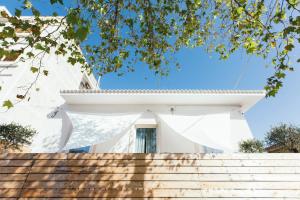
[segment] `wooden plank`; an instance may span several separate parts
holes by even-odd
[[[198,198],[101,198],[101,200],[138,200],[147,200],[152,199],[167,200],[172,199],[185,200],[196,199],[200,199]],[[50,198],[18,198],[18,200],[47,200]],[[95,200],[95,198],[65,198],[63,199],[72,200]],[[220,198],[201,198],[201,200],[220,200]],[[274,198],[255,198],[255,200],[274,200]],[[300,197],[298,198],[284,198],[286,200],[299,200],[300,198]],[[238,200],[236,199],[238,198],[222,198],[222,200]],[[246,198],[240,197],[238,199],[247,200],[253,200],[253,198]],[[51,198],[51,200],[61,200],[61,198]],[[282,199],[283,198],[278,198],[278,199]]]
[[[167,200],[171,199],[182,200],[198,199],[200,198],[109,198],[103,197],[105,198],[101,198],[101,200],[150,200],[148,199],[155,200]],[[19,198],[16,200],[62,200],[62,198]],[[274,198],[246,198],[240,197],[238,199],[247,200],[254,200],[252,199],[259,200],[274,200]],[[65,198],[63,199],[72,200],[95,200],[100,198]],[[220,200],[220,198],[201,198],[201,200]],[[300,198],[300,197],[298,198],[284,198],[284,200],[299,200]],[[222,198],[222,200],[238,200],[236,199],[238,198]],[[281,198],[276,198],[279,199],[283,199]],[[11,198],[10,200],[12,200]]]
[[[22,190],[18,189],[0,189],[0,198],[11,198],[18,197],[20,195],[20,191]]]
[[[18,174],[19,173],[28,173],[30,169],[30,167],[0,167],[0,174],[14,173]]]
[[[184,197],[197,198],[210,197],[214,198],[233,197],[237,198],[242,197],[249,197],[257,198],[255,197],[264,198],[262,197],[285,198],[287,197],[292,198],[298,198],[300,195],[300,190],[256,190],[255,192],[252,190],[202,190],[180,189],[161,189],[139,190],[117,190],[111,189],[107,190],[103,189],[47,189],[24,189],[22,192],[22,197],[44,197],[48,198],[54,197],[58,198],[71,197],[91,197],[95,198],[108,197],[122,197],[126,198],[130,197],[134,198],[145,197],[168,197],[179,198]]]
[[[66,189],[75,188],[82,189],[87,188],[94,189],[117,189],[121,190],[132,189],[201,189],[251,189],[266,190],[270,189],[277,190],[295,189],[296,190],[300,188],[300,182],[258,182],[216,182],[194,181],[129,181],[122,181],[124,180],[114,181],[109,180],[107,181],[91,181],[88,180],[84,181],[28,181],[24,184],[24,188],[46,189]],[[19,188],[14,185],[12,187],[9,183],[5,188]]]
[[[24,181],[2,181],[1,179],[0,183],[0,187],[1,189],[5,189],[6,187],[6,189],[17,188],[22,188],[22,187],[24,183]]]
[[[89,174],[100,173],[104,174],[111,173],[133,173],[138,174],[169,173],[175,174],[184,173],[190,174],[193,173],[207,173],[216,174],[223,173],[238,174],[245,173],[249,174],[250,173],[259,174],[263,173],[278,174],[278,173],[283,174],[287,174],[300,173],[300,168],[296,167],[222,167],[224,166],[216,167],[180,167],[182,166],[168,167],[161,166],[155,167],[106,167],[107,166],[101,167],[72,167],[61,167],[32,167],[31,173],[66,173],[64,174],[73,173],[91,173]]]
[[[0,180],[3,181],[21,181],[26,179],[27,174],[0,174]]]
[[[33,161],[34,160],[0,160],[0,167],[7,167],[11,166],[22,167],[31,166]]]
[[[0,154],[0,160],[23,160],[21,159],[29,160],[33,159],[33,158],[35,154],[31,153],[4,153]]]
[[[84,159],[91,160],[133,160],[137,159],[146,160],[192,160],[199,159],[204,160],[202,159],[215,160],[222,159],[229,160],[247,160],[251,159],[264,160],[295,160],[300,159],[300,155],[291,153],[282,154],[278,153],[266,154],[268,153],[246,154],[237,153],[235,154],[195,154],[177,153],[165,154],[167,153],[155,154],[151,154],[129,153],[65,153],[45,154],[42,153],[34,155],[34,159],[45,159],[49,160],[54,159],[73,159],[86,160]]]
[[[95,166],[118,166],[122,167],[127,166],[166,166],[164,167],[173,166],[221,166],[263,166],[265,167],[270,166],[270,167],[277,166],[300,167],[300,159],[298,160],[276,160],[278,161],[270,160],[36,160],[33,166],[45,166],[49,167],[54,166],[80,166],[84,167]],[[11,161],[16,161],[15,159]]]
[[[68,154],[70,153],[41,153],[34,155],[33,159],[34,158],[36,160],[54,160],[52,159],[58,160],[62,159],[63,160],[68,158]],[[82,153],[77,153],[75,154],[79,156],[78,157],[82,156],[80,154]],[[73,158],[76,159],[78,158]]]
[[[112,180],[118,181],[121,180],[142,181],[155,180],[160,181],[164,180],[181,181],[281,181],[300,182],[300,174],[175,174],[177,175],[171,174],[75,174],[77,175],[71,174],[29,174],[27,181],[74,181],[79,180],[84,181],[91,180],[89,181]]]

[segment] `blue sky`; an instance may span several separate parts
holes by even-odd
[[[137,64],[136,68],[136,72],[126,74],[120,78],[115,74],[110,74],[103,77],[101,81],[101,87],[105,89],[132,89],[130,88],[139,89],[263,89],[266,82],[266,78],[272,74],[272,67],[266,68],[267,63],[269,62],[255,56],[249,56],[241,51],[237,52],[225,61],[220,61],[217,55],[213,54],[207,54],[202,48],[196,49],[182,49],[176,56],[177,60],[181,63],[181,70],[172,70],[169,76],[163,78],[155,76],[153,72],[149,71],[145,65],[141,64]],[[300,70],[299,63],[296,67],[296,71],[288,74],[283,87],[275,98],[270,98],[264,99],[245,114],[251,129],[255,137],[263,138],[265,133],[272,127],[280,123],[293,123],[300,126]],[[51,14],[53,10],[43,2],[48,2],[36,0],[32,2],[41,10],[43,15],[47,15]],[[15,8],[20,4],[18,0],[0,0],[0,5],[6,6],[13,14]],[[57,8],[59,15],[64,13],[63,9]],[[296,59],[296,53],[291,57]]]

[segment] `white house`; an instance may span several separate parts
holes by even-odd
[[[67,62],[67,58],[62,56],[57,56],[52,50],[51,53],[44,56],[41,63],[39,59],[34,60],[30,59],[23,61],[19,60],[22,55],[17,55],[11,58],[1,57],[0,60],[0,84],[1,88],[0,93],[0,123],[16,122],[25,125],[30,125],[40,133],[34,138],[31,150],[34,152],[39,152],[39,142],[42,138],[50,135],[61,130],[61,120],[49,120],[50,116],[57,112],[57,107],[64,103],[64,99],[60,97],[60,90],[65,89],[98,89],[98,84],[93,75],[89,75],[81,70],[80,66],[78,65],[73,66]],[[16,104],[12,109],[8,110],[2,107],[2,102],[9,99]],[[16,98],[17,94],[24,94],[30,86],[32,84],[33,84],[28,96],[30,100],[25,99],[23,100]],[[37,73],[33,73],[30,68],[33,66],[41,66],[41,72],[36,81]],[[27,44],[24,42],[14,46],[7,50],[17,50]],[[56,28],[56,26],[49,26],[43,31],[46,33]],[[22,16],[21,19],[31,21],[34,17],[26,16]],[[0,12],[4,11],[9,15],[11,15],[5,7],[0,7]],[[6,19],[0,16],[0,23],[7,23]],[[21,37],[31,33],[26,33],[18,32],[20,38]],[[47,76],[43,75],[43,70],[48,72]],[[29,49],[26,51],[33,51],[35,50]]]
[[[68,139],[65,142],[64,150],[99,152],[120,152],[124,153],[143,152],[177,153],[234,152],[238,150],[238,144],[241,140],[252,138],[252,134],[247,122],[243,114],[249,109],[265,95],[264,91],[240,90],[92,90],[88,91],[76,90],[62,90],[61,95],[65,101],[63,109],[70,122]],[[79,147],[84,147],[86,148],[76,149]]]
[[[80,70],[80,65],[73,66],[68,63],[66,57],[58,56],[51,52],[42,61],[43,66],[50,74],[39,77],[30,93],[30,101],[22,101],[18,103],[11,109],[7,110],[1,107],[0,118],[0,123],[6,123],[15,122],[24,125],[28,125],[37,130],[38,134],[34,136],[32,145],[27,150],[31,152],[91,152],[144,153],[149,152],[156,153],[179,153],[233,152],[237,151],[239,141],[253,137],[251,131],[243,114],[265,96],[265,91],[247,90],[107,90],[99,89],[97,82],[93,75],[88,75]],[[35,76],[30,70],[32,64],[28,61],[18,63],[18,56],[13,60],[0,59],[0,84],[2,88],[0,95],[1,102],[7,99],[16,99],[15,95],[34,80]],[[26,21],[31,18],[26,16]]]

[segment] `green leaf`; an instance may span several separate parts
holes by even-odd
[[[32,74],[33,73],[35,73],[39,71],[39,69],[35,67],[31,67]]]
[[[48,70],[43,70],[43,74],[46,76],[48,76]]]
[[[25,0],[24,3],[24,7],[28,9],[30,9],[32,7],[32,3],[28,0]]]
[[[272,48],[275,48],[276,47],[276,43],[277,42],[273,41],[270,43]]]
[[[11,101],[9,100],[7,100],[3,102],[3,107],[7,107],[7,109],[9,109],[13,107],[13,105]]]
[[[251,54],[255,52],[256,50],[257,52],[258,43],[257,45],[256,41],[253,41],[255,40],[251,38],[247,38],[245,43],[244,44],[244,48],[245,48],[247,53]]]
[[[22,13],[22,11],[18,9],[15,9],[15,15],[18,17],[20,17]]]
[[[39,17],[40,15],[40,13],[37,9],[33,8],[32,7],[32,12],[35,17]]]
[[[280,71],[278,72],[275,73],[275,74],[277,78],[282,79],[280,78],[285,78],[286,75],[284,75],[286,74]]]
[[[63,5],[63,0],[50,0],[51,5],[52,4],[59,3],[62,5]]]
[[[78,37],[80,41],[84,41],[86,38],[89,32],[89,27],[87,26],[83,26],[79,28],[78,29],[76,33],[77,38]]]
[[[240,7],[236,9],[237,13],[240,15],[243,13],[244,9],[243,7]]]
[[[35,56],[34,55],[32,52],[28,52],[27,55],[30,59],[31,58]]]
[[[45,47],[43,46],[39,43],[37,43],[34,47],[39,50],[45,51]]]
[[[19,99],[24,99],[26,97],[23,95],[17,94],[16,98],[17,97]]]
[[[291,51],[294,47],[294,45],[293,44],[289,44],[285,46],[285,48],[287,51]]]
[[[75,65],[76,61],[77,63],[76,59],[75,59],[72,57],[68,57],[68,62],[72,64],[73,65]]]
[[[195,4],[198,6],[202,5],[201,4],[201,0],[195,0]]]

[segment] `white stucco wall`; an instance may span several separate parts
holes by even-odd
[[[10,74],[10,76],[0,76],[0,85],[2,89],[0,92],[0,99],[1,105],[4,100],[9,100],[15,103],[14,107],[8,110],[1,106],[0,111],[0,123],[7,123],[14,122],[24,125],[28,125],[37,130],[38,133],[34,138],[30,149],[34,152],[44,152],[44,148],[40,143],[45,140],[49,148],[48,151],[55,152],[59,148],[65,144],[62,141],[66,139],[66,135],[61,136],[61,132],[65,132],[72,127],[66,116],[61,113],[52,118],[50,116],[56,112],[57,108],[63,105],[65,101],[60,95],[60,90],[69,89],[79,89],[80,83],[83,78],[88,80],[93,89],[97,89],[96,85],[96,81],[94,77],[81,72],[81,69],[79,65],[72,66],[71,64],[67,62],[67,56],[57,56],[52,50],[51,53],[44,56],[42,60],[36,59],[35,61],[27,60],[24,62],[15,62],[14,64],[0,61],[2,68],[1,74]],[[32,73],[31,67],[38,67],[42,65],[41,73],[28,94],[26,99],[22,100],[16,98],[17,93],[23,95],[28,87],[33,83],[38,73]],[[47,70],[49,75],[45,76],[43,73],[42,70]],[[6,65],[12,65],[12,67],[5,68]],[[49,27],[50,31],[55,27]],[[14,49],[19,49],[17,45]],[[28,96],[31,99],[28,101]]]
[[[244,114],[237,110],[235,110],[230,113],[231,137],[232,144],[237,150],[238,148],[238,144],[243,140],[249,139],[253,138],[253,135],[247,122],[245,118]]]

